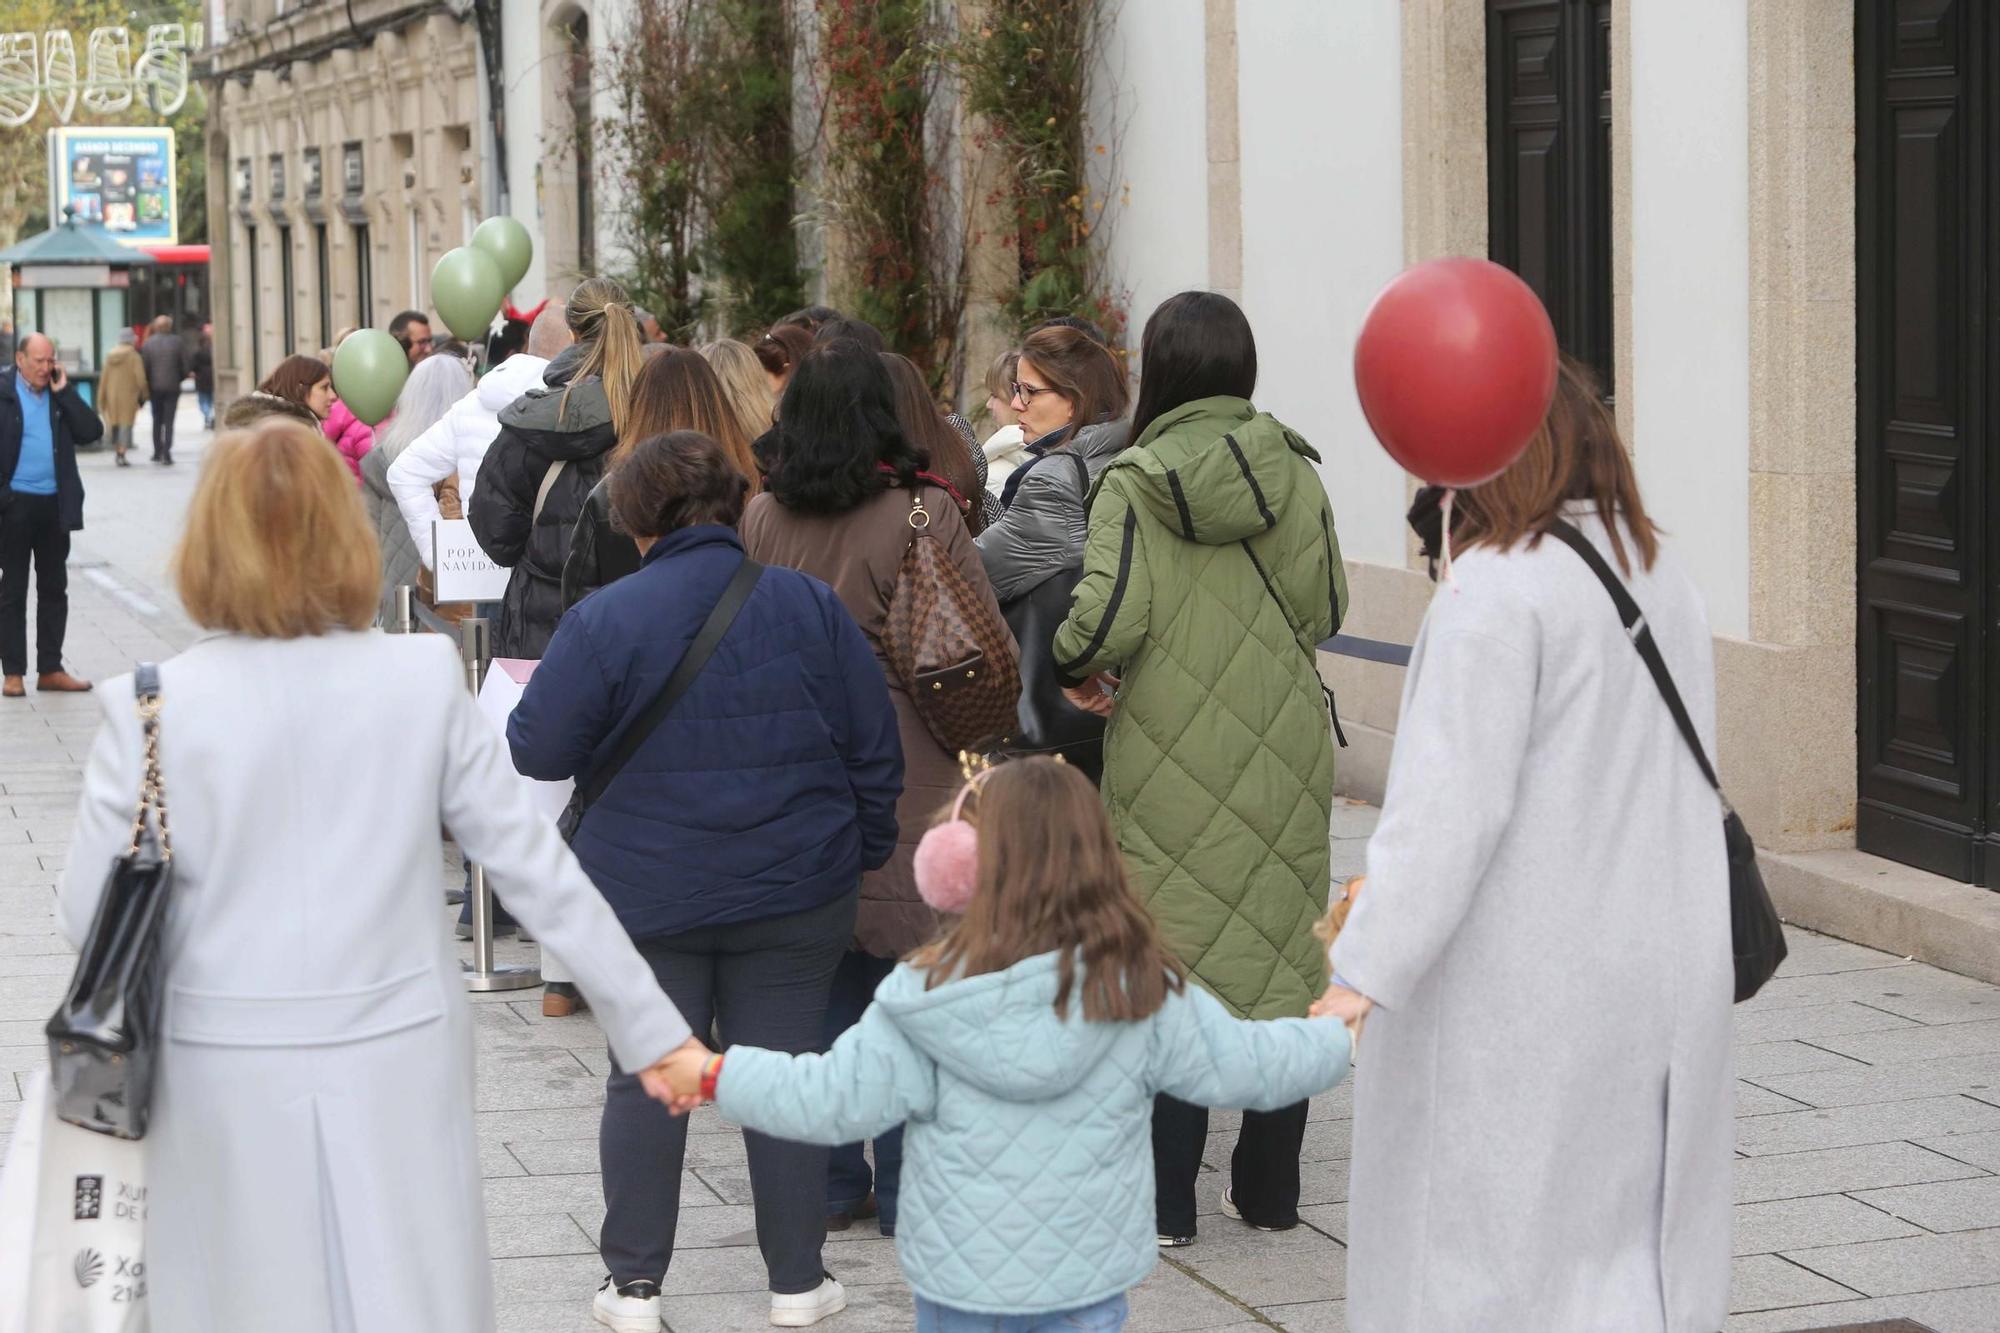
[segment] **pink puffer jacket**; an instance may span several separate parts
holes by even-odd
[[[357,485],[361,484],[360,464],[362,458],[373,448],[374,438],[372,429],[358,420],[340,399],[335,398],[329,415],[323,424],[324,433],[333,442],[356,479]]]

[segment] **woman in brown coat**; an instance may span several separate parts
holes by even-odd
[[[100,377],[97,396],[99,413],[111,436],[118,466],[130,466],[126,456],[132,440],[135,421],[140,406],[147,401],[148,387],[144,366],[131,330],[120,330],[117,344],[107,356]]]
[[[939,920],[917,895],[912,868],[916,844],[938,810],[949,803],[961,779],[957,758],[937,744],[888,668],[881,641],[900,564],[913,536],[911,490],[922,500],[931,532],[998,622],[999,609],[973,540],[949,491],[926,472],[930,461],[905,436],[898,423],[889,375],[878,356],[851,340],[837,340],[807,353],[794,367],[780,406],[767,489],[748,506],[740,530],[750,558],[803,571],[831,585],[882,661],[899,722],[905,769],[897,852],[887,865],[864,876],[854,946],[836,972],[827,1013],[829,1041],[857,1021],[897,958],[933,938]],[[882,1233],[894,1234],[901,1140],[900,1128],[876,1139],[873,1182],[860,1143],[838,1148],[831,1157],[828,1191],[829,1228],[838,1230],[878,1206]]]

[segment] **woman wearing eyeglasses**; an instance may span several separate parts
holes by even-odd
[[[980,555],[1009,624],[1021,645],[1023,686],[1018,744],[1024,750],[1060,754],[1094,781],[1101,775],[1103,723],[1066,702],[1056,675],[1050,641],[1069,608],[1071,592],[1081,573],[1087,528],[1086,500],[1094,478],[1124,447],[1131,432],[1124,418],[1128,397],[1123,371],[1105,346],[1077,328],[1053,324],[1030,333],[1020,350],[1011,386],[1011,403],[1027,440],[1023,460],[1008,477],[999,497],[1004,512],[976,539]]]

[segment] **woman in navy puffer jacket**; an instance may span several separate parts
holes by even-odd
[[[903,765],[897,720],[882,669],[861,631],[828,586],[791,570],[768,567],[693,684],[586,813],[571,846],[695,1031],[717,1022],[721,1039],[803,1053],[823,1049],[823,1018],[832,974],[853,933],[861,877],[895,851]],[[714,440],[685,430],[639,442],[608,482],[613,519],[642,549],[640,570],[586,597],[563,617],[508,726],[514,762],[522,774],[545,780],[589,777],[661,690],[746,556],[736,533],[748,485]],[[615,1328],[659,1326],[658,1297],[672,1251],[687,1128],[613,1063],[600,1139],[607,1212],[600,1245],[610,1275],[596,1298],[600,1320]],[[754,1135],[748,1141],[758,1230],[769,1273],[774,1322],[803,1324],[841,1307],[845,1295],[820,1266],[827,1150]]]

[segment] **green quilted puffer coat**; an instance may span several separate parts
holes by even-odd
[[[1348,595],[1329,500],[1312,465],[1318,457],[1295,433],[1242,398],[1198,399],[1162,416],[1100,476],[1092,501],[1083,577],[1053,647],[1059,670],[1071,682],[1103,670],[1121,678],[1108,731],[1103,793],[1133,880],[1170,945],[1198,981],[1239,1017],[1268,1018],[1302,1014],[1326,983],[1325,950],[1309,931],[1327,905],[1334,756],[1328,705],[1317,673],[1315,645],[1337,630]]]

